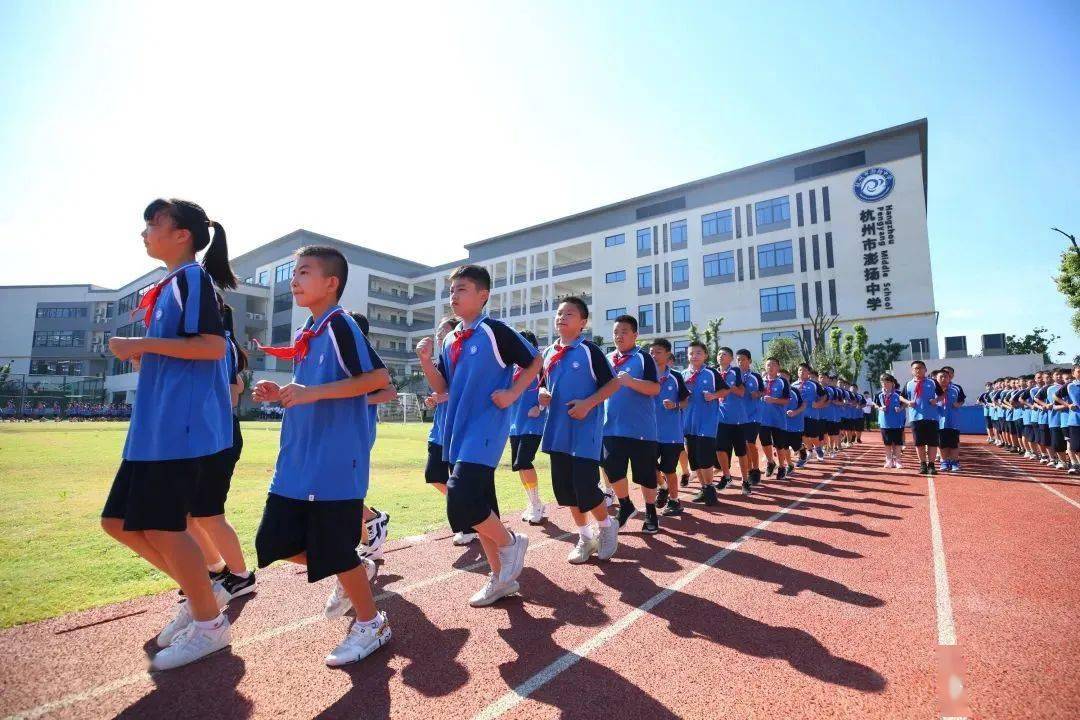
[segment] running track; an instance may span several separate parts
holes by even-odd
[[[358,665],[330,671],[321,660],[343,635],[347,621],[325,622],[319,615],[330,581],[311,586],[291,567],[276,567],[260,574],[260,591],[230,606],[234,641],[231,650],[179,671],[148,675],[144,652],[173,611],[174,594],[145,598],[0,632],[0,717],[121,717],[580,718],[791,718],[1080,717],[1080,642],[1077,570],[1080,566],[1080,481],[1028,461],[1006,462],[1002,452],[967,437],[963,475],[939,475],[931,482],[910,471],[881,471],[882,449],[876,442],[848,450],[839,462],[812,464],[789,482],[766,481],[749,499],[729,488],[715,509],[692,506],[682,518],[665,519],[663,534],[649,538],[636,533],[640,520],[631,521],[614,561],[573,568],[564,561],[572,540],[566,514],[534,529],[520,596],[480,611],[465,605],[485,571],[475,548],[453,548],[444,532],[392,546],[375,584],[394,631],[393,643]]]

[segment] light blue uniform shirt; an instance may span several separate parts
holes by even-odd
[[[546,454],[555,452],[597,461],[601,459],[604,407],[595,407],[580,421],[569,416],[567,404],[571,401],[587,398],[614,378],[614,373],[603,352],[599,347],[579,336],[567,346],[567,350],[557,362],[552,362],[558,347],[554,344],[543,350],[545,385],[551,395],[549,413],[541,448]]]

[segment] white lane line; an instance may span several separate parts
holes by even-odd
[[[945,646],[956,645],[956,636],[941,528],[934,481],[932,477],[927,476],[927,482],[932,545],[933,567],[936,596],[935,605],[937,618],[938,644]]]
[[[8,716],[3,720],[31,720],[61,709],[82,703],[140,683],[152,683],[152,678],[149,672],[136,673],[93,687],[60,698]],[[449,581],[461,574],[486,567],[488,563],[484,560],[430,578],[426,578],[393,590],[384,591],[376,595],[374,599],[378,602],[396,595],[402,595]],[[307,626],[324,620],[321,613],[280,626],[269,629],[232,644],[232,649],[236,650],[268,640],[303,628]],[[533,550],[561,541],[577,533],[563,533],[531,546]]]
[[[1049,492],[1057,496],[1075,508],[1080,509],[1080,503],[1070,498],[1054,488],[1042,482],[1026,473],[1022,470],[1018,470],[1008,465],[1001,465],[1002,468],[1013,477],[1018,477],[1037,484]],[[988,450],[984,448],[978,448],[983,451],[996,463],[998,459]],[[1064,484],[1074,485],[1077,484],[1063,479]]]
[[[562,655],[547,666],[497,699],[474,716],[472,720],[494,720],[527,699],[531,694],[627,629],[661,603],[687,586],[769,525],[812,496],[842,473],[848,464],[844,464],[831,475],[817,484],[814,488],[750,529],[736,540],[679,578],[669,586],[639,605],[621,619]],[[858,458],[869,452],[865,450]]]

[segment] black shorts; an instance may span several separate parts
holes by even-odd
[[[1036,442],[1036,437],[1035,426],[1031,424],[1024,424],[1023,427],[1022,437],[1032,443]]]
[[[206,457],[157,461],[136,461],[122,460],[101,513],[102,518],[122,519],[124,531],[139,531],[152,530],[181,532],[187,530],[187,520]]]
[[[1070,425],[1067,429],[1067,433],[1069,450],[1074,453],[1080,453],[1080,425],[1074,426]]]
[[[686,435],[686,443],[689,465],[692,471],[707,468],[712,468],[716,462],[716,452],[715,437]]]
[[[473,532],[472,528],[490,517],[493,512],[495,516],[500,516],[495,487],[495,468],[475,463],[459,462],[454,464],[447,484],[447,515],[450,526],[456,532]]]
[[[935,447],[939,447],[939,426],[937,420],[922,419],[924,420],[915,420],[911,423],[914,439],[914,443],[916,447],[920,447],[924,446]]]
[[[639,440],[624,437],[606,436],[603,440],[602,460],[601,464],[610,483],[628,478],[628,471],[632,472],[633,483],[649,489],[655,489],[657,485],[655,467],[658,450],[656,441]]]
[[[328,501],[305,501],[269,493],[255,540],[259,568],[265,567],[277,560],[284,560],[302,553],[306,554],[307,577],[310,583],[354,569],[361,564],[356,549],[362,538],[364,500],[360,499]]]
[[[985,424],[987,430],[994,429],[994,421],[988,416],[984,416]]]
[[[821,420],[823,435],[834,436],[839,435],[840,427],[840,423],[835,420]]]
[[[1019,437],[1022,435],[1023,425],[1023,420],[1012,420],[1012,431],[1015,436]]]
[[[854,424],[852,418],[846,417],[842,417],[839,422],[840,428],[843,431],[849,431],[853,429]]]
[[[243,442],[238,419],[234,415],[233,446],[213,455],[205,457],[195,494],[190,503],[190,516],[195,517],[212,517],[224,514],[226,501],[235,467],[242,452]]]
[[[743,433],[743,438],[747,446],[755,445],[759,437],[760,425],[758,422],[751,422],[749,423],[741,424],[740,427]]]
[[[658,443],[657,469],[664,474],[674,474],[677,469],[679,457],[684,449],[684,445],[680,443]]]
[[[960,433],[958,429],[950,428],[939,429],[939,446],[944,449],[957,449],[959,445],[959,439]]]
[[[883,444],[887,446],[893,445],[898,446],[902,446],[905,444],[904,439],[904,428],[881,428],[881,435]]]
[[[866,430],[867,425],[867,421],[865,415],[864,416],[856,419],[855,422],[855,430],[859,432]]]
[[[1065,434],[1068,428],[1054,427],[1050,427],[1050,443],[1049,445],[1054,452],[1064,452],[1066,448],[1066,438]]]
[[[746,444],[741,425],[720,423],[718,425],[716,437],[716,452],[725,453],[730,456],[733,454],[738,457],[743,457],[746,453]]]
[[[815,418],[804,418],[804,424],[803,437],[820,440],[822,436],[821,421]]]
[[[534,460],[542,439],[542,435],[529,434],[510,437],[512,471],[534,470]]]
[[[450,465],[442,458],[443,446],[435,443],[428,442],[428,450],[427,461],[424,475],[426,483],[433,484],[447,484],[450,474]]]
[[[803,439],[803,430],[791,430],[785,431],[786,437],[786,445],[793,450],[799,450],[803,444],[802,437]]]
[[[549,452],[553,492],[558,504],[565,507],[576,507],[580,512],[585,513],[604,505],[604,495],[599,486],[600,478],[598,461],[587,458],[576,457],[566,453]]]
[[[761,425],[759,432],[760,439],[762,446],[773,446],[781,448],[786,447],[786,431],[782,429],[764,425]]]
[[[1037,444],[1044,446],[1049,446],[1051,442],[1050,430],[1049,425],[1045,424],[1038,425]]]

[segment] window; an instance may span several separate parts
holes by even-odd
[[[259,271],[258,276],[257,284],[263,286],[268,286],[269,284],[268,280],[269,272],[268,270]]]
[[[647,228],[637,230],[636,238],[638,255],[648,254],[651,253],[652,247],[652,238],[651,229]]]
[[[133,293],[118,300],[118,314],[129,313],[133,309],[134,309],[137,303],[137,293]]]
[[[677,326],[681,324],[688,324],[691,322],[690,313],[690,300],[677,300],[672,303],[672,317],[673,323]]]
[[[605,237],[605,247],[610,247],[625,244],[625,235],[621,233],[616,235]]]
[[[82,331],[59,330],[51,330],[49,331],[35,331],[33,337],[33,346],[38,347],[85,347],[84,334]]]
[[[760,307],[762,314],[786,312],[794,313],[796,305],[794,284],[777,287],[760,289]]]
[[[710,278],[722,276],[734,275],[735,271],[734,251],[726,251],[728,252],[708,254],[703,257],[704,275],[706,278]]]
[[[910,342],[911,351],[913,359],[922,359],[929,355],[929,342],[928,338],[918,338],[916,339],[911,339]]]
[[[763,270],[769,268],[783,267],[793,265],[792,241],[788,240],[784,241],[759,245],[757,255],[758,267]]]
[[[639,327],[654,327],[654,306],[650,305],[642,305],[638,307],[638,319]]]
[[[708,214],[702,216],[702,236],[705,237],[714,235],[729,234],[732,232],[732,215],[731,210],[724,210]]]
[[[789,207],[789,198],[786,196],[781,197],[756,203],[755,208],[755,216],[759,231],[762,226],[788,221],[790,220]]]
[[[689,340],[675,340],[673,344],[673,351],[674,359],[679,363],[684,365],[687,361],[687,352],[689,345]]]
[[[83,361],[68,360],[40,360],[31,362],[31,367],[30,374],[35,375],[54,375],[75,376],[84,375],[84,365]]]
[[[614,283],[621,282],[625,281],[626,277],[626,273],[623,269],[619,271],[617,271],[606,273],[605,278],[605,283]]]
[[[687,244],[687,226],[685,220],[679,220],[671,223],[669,227],[670,229],[670,241],[672,250],[676,250],[686,248]]]
[[[671,282],[676,288],[688,286],[689,278],[689,267],[688,260],[683,259],[671,262]]]
[[[790,338],[798,345],[798,331],[780,331],[778,332],[767,332],[761,334],[762,357],[765,357],[768,353],[768,346],[771,341],[778,338]]]
[[[53,308],[37,308],[36,313],[36,318],[59,319],[66,319],[87,316],[87,308],[83,307],[55,307]]]
[[[295,260],[291,260],[281,265],[280,265],[275,268],[275,284],[290,281],[295,267]]]
[[[618,317],[625,314],[627,309],[624,306],[619,308],[614,308],[607,310],[606,315],[606,319],[609,321],[614,321]]]
[[[292,339],[291,325],[286,323],[274,326],[272,330],[271,342],[274,344],[281,344],[290,342]]]
[[[645,266],[637,268],[637,286],[639,290],[651,290],[652,286],[652,266]]]
[[[253,284],[255,283],[255,279],[254,275],[249,277],[245,278],[243,282],[246,284]]]
[[[291,310],[293,303],[292,293],[289,291],[277,293],[274,297],[273,310],[274,313]]]

